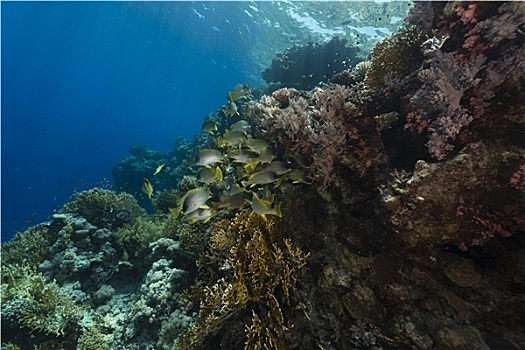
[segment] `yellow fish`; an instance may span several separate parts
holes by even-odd
[[[222,163],[223,162],[225,157],[224,156],[219,150],[213,149],[204,149],[200,150],[194,165],[202,166],[211,165],[218,163]]]
[[[281,205],[280,201],[276,206],[272,206],[273,199],[272,201],[259,198],[255,193],[253,193],[251,202],[252,208],[252,212],[262,217],[266,222],[266,215],[274,215],[282,218]]]
[[[271,149],[269,144],[267,141],[260,139],[251,138],[247,140],[247,147],[251,149],[253,151],[259,154],[267,149]]]
[[[234,92],[229,92],[229,97],[230,101],[234,101],[241,98],[245,98],[246,99],[250,95],[251,91],[248,85],[246,84],[237,84],[234,88]]]
[[[242,181],[241,183],[244,188],[248,187],[251,188],[257,185],[263,185],[267,184],[272,183],[278,180],[278,175],[271,171],[262,171],[253,174],[249,176],[248,181]]]
[[[312,182],[307,179],[306,175],[302,170],[296,169],[292,169],[292,170],[284,175],[287,180],[292,180],[290,181],[294,184],[302,183],[307,184],[311,184]]]
[[[213,207],[216,209],[223,209],[221,208],[230,209],[241,209],[245,207],[249,202],[250,194],[246,192],[237,192],[221,199],[221,202],[217,203],[218,202],[212,202]]]
[[[181,214],[186,215],[198,209],[207,209],[209,208],[205,203],[211,196],[210,192],[204,188],[200,187],[188,191],[179,201],[176,208],[169,208],[170,211],[176,219]]]
[[[159,166],[158,166],[154,173],[153,172],[153,176],[157,175],[158,174],[165,169],[166,165],[167,164],[163,164]]]
[[[147,194],[150,200],[153,194],[153,187],[149,180],[146,178],[144,178],[142,183],[142,187],[141,188],[144,193]]]
[[[227,130],[223,135],[218,137],[217,140],[217,146],[222,148],[223,147],[233,147],[240,146],[245,142],[246,138],[246,137],[245,133],[241,131],[231,130]]]
[[[218,129],[217,124],[215,120],[211,119],[212,120],[208,120],[203,123],[201,128],[202,132],[209,133],[213,135]]]
[[[239,115],[239,113],[236,105],[235,102],[231,101],[230,101],[227,106],[226,108],[222,108],[222,111],[226,117],[230,117],[235,115]]]
[[[223,175],[222,171],[218,165],[214,170],[211,166],[207,165],[206,165],[198,171],[197,176],[197,180],[204,183],[209,184],[218,181],[223,181]]]
[[[207,208],[203,209],[198,209],[186,215],[184,218],[185,221],[189,221],[190,224],[194,224],[198,221],[202,221],[203,223],[207,223],[211,218],[217,214],[217,211],[213,209]]]
[[[230,126],[231,130],[236,131],[246,132],[250,131],[251,127],[250,123],[247,121],[243,119],[242,119],[237,122],[233,124]]]

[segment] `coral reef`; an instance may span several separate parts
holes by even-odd
[[[335,169],[337,165],[343,164],[362,177],[375,162],[381,162],[379,155],[381,144],[378,140],[380,135],[372,131],[374,122],[372,117],[366,115],[361,107],[367,96],[360,95],[356,90],[340,85],[333,85],[323,89],[317,88],[310,92],[304,92],[291,88],[284,88],[276,91],[270,96],[263,96],[260,100],[247,106],[247,113],[256,125],[255,131],[259,136],[269,140],[273,140],[287,153],[298,154],[308,158],[309,164],[307,174],[310,179],[325,188],[329,185],[339,182],[340,172]]]
[[[413,27],[406,26],[402,28],[394,35],[376,44],[372,50],[370,66],[367,71],[365,81],[366,85],[375,88],[379,88],[396,89],[396,85],[401,83],[400,81],[419,68],[425,57],[421,49],[421,45],[431,36]]]
[[[504,82],[517,81],[524,75],[516,72],[525,72],[524,38],[523,31],[525,27],[522,18],[525,13],[525,7],[522,2],[499,3],[474,3],[470,4],[458,2],[433,4],[433,12],[442,12],[443,16],[434,16],[434,40],[440,45],[431,45],[425,52],[430,67],[417,72],[422,85],[410,99],[406,108],[408,112],[405,128],[422,133],[426,133],[428,137],[427,147],[430,154],[436,159],[441,160],[446,158],[456,146],[465,144],[471,130],[470,124],[484,116],[493,99],[505,86]]]
[[[523,67],[524,5],[520,2],[416,2],[405,28],[376,47],[369,61],[338,73],[327,83],[307,91],[296,88],[305,83],[302,76],[277,90],[270,87],[253,100],[247,84],[240,84],[229,94],[228,107],[213,113],[195,144],[179,143],[177,161],[141,146],[130,149],[138,184],[129,185],[144,204],[155,206],[156,214],[146,214],[131,195],[98,189],[78,193],[50,221],[31,228],[2,245],[2,346],[6,348],[101,349],[445,349],[517,349],[525,347],[525,167],[524,120],[525,76]],[[147,174],[153,187],[151,201],[137,191]],[[119,162],[124,180],[127,162]]]
[[[73,194],[72,201],[68,203],[62,208],[61,212],[66,213],[73,213],[83,217],[89,222],[97,227],[101,228],[116,229],[123,226],[146,213],[137,203],[135,199],[132,195],[125,193],[116,194],[115,192],[99,188],[95,188],[90,190]]]
[[[286,87],[304,90],[310,90],[321,82],[327,82],[334,74],[351,67],[361,60],[357,57],[358,47],[347,46],[347,40],[336,37],[325,43],[316,43],[310,42],[305,45],[297,45],[276,56],[272,61],[271,67],[265,69],[262,73],[263,79],[268,83],[279,82]]]
[[[83,315],[84,307],[78,305],[68,295],[63,294],[56,283],[46,283],[42,275],[38,274],[31,268],[25,265],[2,265],[2,277],[5,281],[2,285],[2,334],[13,334],[16,341],[20,341],[29,333],[22,329],[26,328],[35,334],[39,334],[49,340],[58,337],[63,339],[67,335],[78,332],[79,322]]]
[[[286,347],[285,333],[293,326],[287,322],[283,307],[289,307],[298,303],[295,293],[295,285],[300,277],[299,270],[305,265],[308,256],[299,249],[294,247],[289,239],[282,237],[279,219],[273,216],[266,221],[255,215],[251,216],[245,211],[238,214],[231,220],[223,220],[215,224],[210,239],[210,247],[205,257],[198,263],[209,280],[197,281],[194,289],[203,289],[193,292],[202,298],[199,314],[195,324],[180,338],[177,346],[183,349],[216,348],[214,341],[218,334],[223,339],[221,346],[240,348],[244,342],[244,349],[281,349]],[[245,323],[245,338],[240,338],[237,330],[242,328]],[[235,320],[231,318],[236,315]]]

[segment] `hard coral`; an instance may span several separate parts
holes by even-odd
[[[423,61],[424,56],[420,48],[423,43],[429,38],[429,35],[419,30],[415,27],[408,26],[401,29],[400,32],[376,44],[372,51],[372,57],[370,67],[366,73],[365,84],[370,87],[376,88],[393,87],[403,79],[418,69]]]
[[[265,69],[262,73],[263,79],[267,82],[280,82],[286,87],[291,87],[303,90],[309,90],[316,86],[319,82],[326,82],[336,73],[351,67],[355,65],[359,60],[356,55],[359,48],[347,46],[347,40],[335,37],[328,42],[320,44],[311,42],[306,45],[296,45],[282,53],[272,60],[272,64],[270,68]]]
[[[71,331],[78,327],[78,322],[85,308],[78,305],[70,298],[62,294],[56,283],[46,283],[42,275],[36,273],[30,268],[26,266],[9,265],[2,267],[2,274],[6,282],[2,284],[2,304],[3,312],[2,323],[5,329],[18,328],[22,326],[28,328],[33,332],[39,332],[57,337],[63,336],[66,330]]]
[[[112,191],[99,188],[95,188],[90,190],[77,193],[72,196],[72,200],[61,209],[61,213],[72,213],[77,214],[85,218],[92,224],[100,228],[104,228],[115,229],[120,227],[124,224],[118,214],[124,211],[130,214],[133,219],[143,216],[146,212],[141,208],[130,194],[124,193],[118,194]]]
[[[245,349],[263,348],[274,349],[285,349],[284,335],[290,327],[285,318],[286,310],[295,303],[294,290],[301,269],[306,263],[307,255],[292,245],[291,241],[282,237],[280,229],[280,219],[272,216],[266,221],[245,211],[238,214],[231,220],[223,220],[215,224],[210,239],[210,248],[200,265],[207,276],[216,282],[202,289],[202,282],[196,284],[195,295],[202,299],[197,323],[179,339],[178,347],[183,348],[205,348],[212,335],[222,337],[222,344],[230,342],[226,347],[238,347],[243,340],[234,331],[233,323],[245,324]],[[228,323],[228,328],[223,327]]]

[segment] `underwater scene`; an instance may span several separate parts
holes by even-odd
[[[378,1],[10,2],[0,2],[2,67],[1,112],[1,349],[124,349],[315,349],[324,350],[369,349],[525,349],[525,2],[467,1],[432,2]]]

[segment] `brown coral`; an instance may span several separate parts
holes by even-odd
[[[272,216],[265,221],[260,217],[243,211],[230,220],[222,220],[214,225],[210,241],[210,248],[200,265],[205,275],[212,279],[215,275],[215,281],[201,289],[202,282],[198,282],[194,291],[194,296],[202,298],[197,323],[179,339],[178,347],[193,348],[205,347],[212,335],[218,335],[226,342],[235,341],[239,347],[239,336],[231,337],[231,326],[236,321],[242,323],[245,328],[245,349],[259,348],[280,349],[286,348],[284,334],[290,328],[285,319],[285,310],[294,303],[294,290],[299,271],[306,263],[307,255],[292,245],[291,241],[282,237],[279,218]]]

